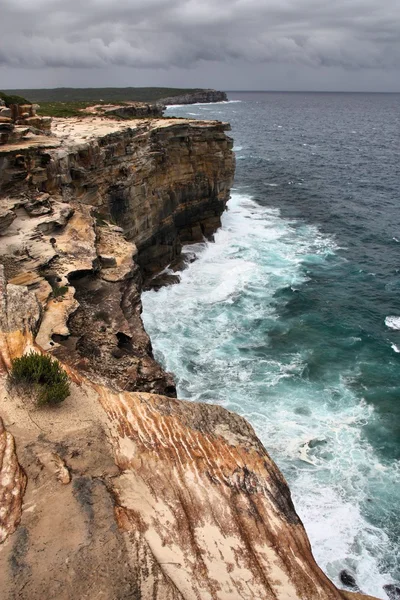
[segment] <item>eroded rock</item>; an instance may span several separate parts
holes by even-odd
[[[342,583],[346,586],[356,590],[359,590],[357,583],[353,575],[348,571],[344,569],[340,572],[339,576]]]
[[[23,496],[26,484],[26,477],[18,462],[14,438],[5,428],[2,420],[0,417],[0,544],[4,542],[9,535],[14,532],[17,527],[21,517]]]
[[[389,600],[400,600],[400,585],[392,584],[388,584],[383,586],[383,588],[388,596]]]
[[[4,209],[0,210],[0,235],[4,233],[8,228],[14,220],[16,217],[16,213],[11,210]]]

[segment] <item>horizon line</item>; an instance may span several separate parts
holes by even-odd
[[[389,91],[355,90],[304,90],[298,89],[300,90],[224,90],[228,93],[358,93],[363,94],[368,93],[375,94],[373,93],[382,94],[400,94],[400,90],[396,91]]]
[[[10,88],[2,88],[6,91],[17,91],[58,90],[62,89],[75,90],[81,90],[100,89],[104,90],[111,89],[149,89],[153,88],[157,89],[182,90],[194,91],[201,90],[210,90],[221,91],[227,93],[329,93],[346,94],[344,93],[361,94],[365,93],[372,94],[400,94],[400,90],[392,90],[388,91],[376,90],[311,90],[301,89],[295,90],[273,89],[224,89],[193,87],[194,88],[184,87],[174,87],[165,86],[149,85],[147,86],[115,86],[99,87],[95,86],[83,87],[75,87],[63,86],[53,87],[31,88],[16,87]]]

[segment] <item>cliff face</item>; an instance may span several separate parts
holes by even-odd
[[[150,270],[176,253],[180,236],[194,236],[194,227],[211,232],[227,199],[233,167],[230,145],[221,124],[192,124],[187,121],[144,123],[132,130],[124,124],[93,121],[88,124],[57,123],[61,139],[43,140],[0,152],[2,175],[0,262],[0,469],[0,575],[4,600],[89,599],[140,600],[339,599],[352,597],[336,589],[315,564],[304,528],[295,512],[285,480],[245,420],[219,407],[175,400],[173,379],[152,358],[150,342],[140,319],[141,276],[136,260],[150,260]],[[71,395],[57,408],[36,408],[29,393],[11,385],[7,375],[13,358],[31,350],[51,353],[63,363],[71,380]],[[143,251],[139,255],[133,241],[126,240],[120,228],[101,219],[98,213],[115,215]],[[111,191],[117,182],[131,191],[123,210],[112,212],[119,203]],[[169,234],[167,249],[160,248],[157,228]]]
[[[94,118],[86,123],[78,119],[56,122],[54,128],[57,135],[66,142],[58,148],[47,148],[35,153],[30,149],[18,148],[11,152],[0,152],[0,179],[4,194],[17,193],[26,186],[27,180],[30,185],[68,201],[72,199],[95,207],[101,217],[112,220],[122,227],[128,239],[134,240],[139,252],[139,262],[145,273],[157,272],[178,255],[183,242],[198,241],[211,235],[220,224],[220,216],[225,207],[234,175],[234,158],[231,139],[225,135],[228,125],[222,123],[190,121],[181,119],[171,120],[134,121],[129,128],[124,124]]]
[[[103,112],[106,116],[115,116],[126,119],[139,118],[161,118],[165,107],[161,104],[151,103],[127,103],[124,105],[106,108]]]
[[[212,89],[208,89],[177,96],[169,97],[162,99],[162,104],[167,105],[182,104],[205,103],[219,102],[228,100],[227,94],[225,92],[217,91]]]
[[[341,593],[326,578],[313,560],[307,536],[294,510],[286,482],[244,419],[219,407],[185,402],[150,394],[113,391],[105,378],[96,382],[69,368],[71,395],[59,408],[34,410],[28,399],[7,384],[6,375],[12,358],[35,347],[35,337],[41,326],[41,310],[36,295],[22,286],[8,284],[0,277],[0,328],[1,388],[0,409],[5,425],[0,436],[2,497],[0,570],[4,600],[92,598],[159,600],[225,599],[350,599],[353,595]]]

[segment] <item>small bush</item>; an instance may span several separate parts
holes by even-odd
[[[54,298],[58,298],[62,297],[66,294],[68,290],[68,286],[59,286],[54,285],[52,288],[52,293]]]
[[[17,384],[23,384],[33,386],[37,399],[38,405],[57,404],[63,401],[70,394],[69,382],[67,374],[57,361],[48,356],[31,352],[31,353],[12,360],[12,365],[11,378]]]
[[[100,227],[108,225],[107,224],[106,217],[104,216],[100,213],[96,211],[93,213],[93,217],[94,215],[96,221],[96,225]]]
[[[31,102],[20,96],[14,95],[8,95],[2,92],[0,92],[0,99],[4,100],[6,106],[8,107],[14,104],[22,105],[27,104],[32,104]]]

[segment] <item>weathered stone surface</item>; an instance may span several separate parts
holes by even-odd
[[[43,117],[35,115],[36,116],[28,116],[20,120],[21,123],[30,127],[32,127],[46,133],[50,133],[51,129],[51,124],[52,120],[51,117]]]
[[[106,116],[115,116],[126,119],[139,118],[159,118],[163,116],[164,106],[159,104],[153,104],[137,102],[109,108],[105,109],[103,113]]]
[[[16,217],[16,215],[12,210],[4,209],[0,209],[0,235],[9,227]]]
[[[14,104],[7,107],[0,107],[0,125],[3,129],[0,129],[0,145],[4,145],[10,143],[17,143],[29,133],[45,134],[49,136],[51,129],[51,123],[52,119],[49,117],[43,117],[36,115],[36,110],[39,105],[20,105]],[[10,129],[4,131],[4,125],[8,125]],[[13,127],[17,125],[20,127]]]
[[[141,277],[138,266],[134,260],[138,253],[135,245],[125,240],[118,227],[105,224],[97,226],[91,206],[83,205],[71,205],[55,201],[49,195],[41,198],[52,215],[35,215],[28,209],[28,215],[21,209],[7,236],[0,241],[0,262],[5,265],[7,279],[16,285],[27,286],[34,292],[44,310],[35,341],[41,348],[93,375],[107,376],[117,388],[129,390],[142,390],[170,395],[176,394],[173,378],[153,358],[150,341],[143,327],[141,316]],[[5,199],[4,205],[27,207],[33,205],[35,201]],[[57,293],[57,288],[65,288],[62,293]],[[109,259],[104,266],[102,256]]]
[[[14,125],[9,123],[0,123],[0,145],[4,145],[8,143],[14,129]]]
[[[8,194],[16,194],[27,184],[68,201],[72,198],[88,205],[95,206],[100,216],[112,220],[122,227],[127,237],[135,243],[139,252],[138,261],[145,275],[151,275],[160,270],[180,254],[181,244],[211,236],[220,223],[220,217],[228,200],[234,172],[234,156],[231,139],[225,133],[228,126],[224,123],[191,121],[179,119],[146,121],[137,120],[128,127],[123,123],[97,118],[71,121],[64,125],[65,120],[54,121],[55,135],[66,136],[67,144],[64,148],[33,153],[28,151],[7,155],[7,173],[3,184]],[[97,130],[105,133],[99,133],[92,139]]]
[[[400,600],[400,586],[398,585],[392,584],[388,584],[384,586],[383,587],[389,599],[390,600]]]
[[[5,429],[2,419],[0,417],[0,544],[3,543],[8,536],[15,531],[20,520],[22,509],[22,501],[26,483],[26,477],[19,464],[17,458],[15,444],[13,436]]]
[[[12,116],[12,112],[10,108],[4,107],[2,108],[0,108],[0,117],[7,117],[11,118]]]
[[[55,348],[55,339],[64,338],[68,338],[70,334],[69,329],[67,325],[69,317],[78,309],[79,305],[74,296],[74,289],[69,287],[64,295],[59,298],[50,299],[47,303],[46,308],[36,340],[37,344],[44,350],[50,351]]]
[[[176,284],[180,282],[180,276],[177,274],[169,272],[163,272],[148,280],[147,284],[144,289],[153,289],[157,291],[163,287]]]
[[[49,194],[39,194],[34,198],[30,198],[28,201],[24,203],[24,208],[30,215],[35,217],[51,213],[52,212]]]

